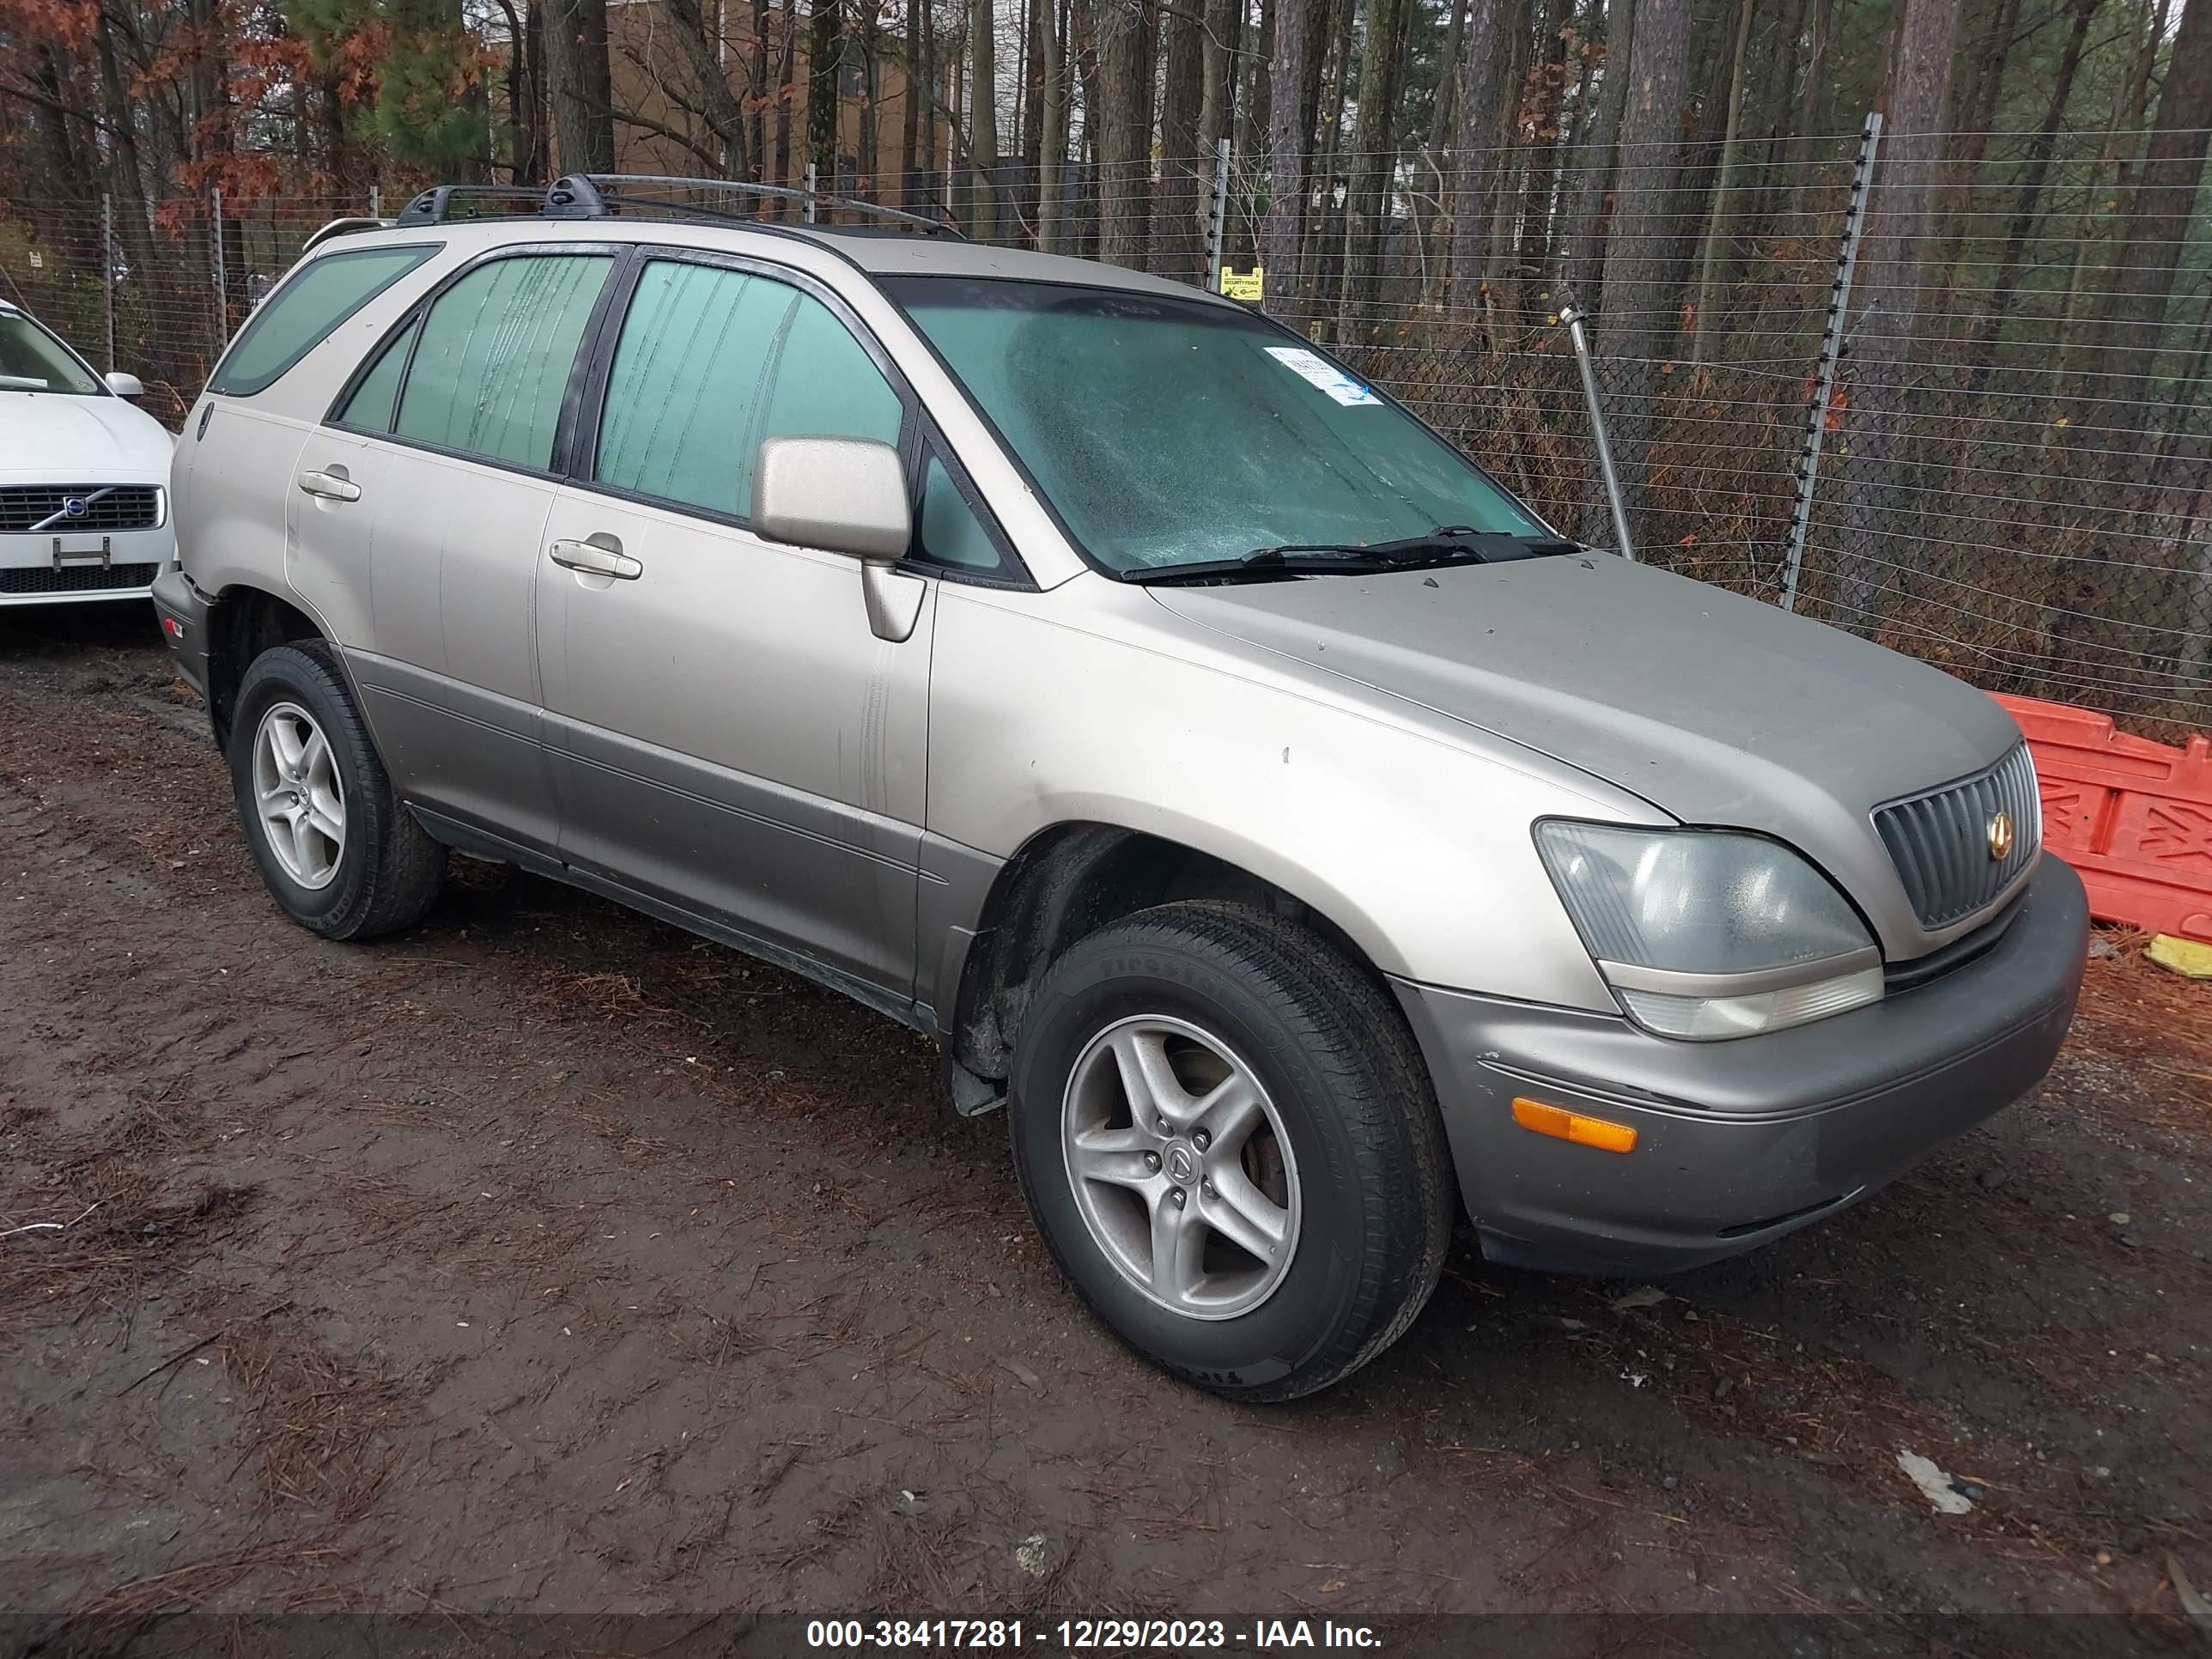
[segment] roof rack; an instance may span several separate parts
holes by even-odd
[[[301,253],[304,255],[325,241],[341,235],[369,230],[388,228],[393,221],[371,216],[344,216],[331,220],[309,234],[301,244]]]
[[[719,192],[755,200],[791,201],[801,204],[809,225],[823,211],[847,211],[930,234],[959,237],[958,230],[938,219],[844,196],[788,186],[673,175],[577,173],[562,176],[543,192],[526,187],[469,184],[440,185],[414,197],[391,223],[399,227],[416,227],[486,216],[484,204],[530,203],[543,217],[568,220],[593,220],[617,216],[662,217],[695,216],[731,222],[756,222],[751,211],[637,196],[636,191],[665,191],[673,190]]]

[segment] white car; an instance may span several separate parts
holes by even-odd
[[[137,377],[125,374],[102,374],[25,311],[0,301],[0,605],[146,599],[154,580],[176,565],[175,541],[169,515],[167,480],[174,439],[159,422],[127,400],[144,392]]]

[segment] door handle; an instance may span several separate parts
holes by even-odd
[[[623,580],[635,580],[642,574],[642,562],[619,551],[590,541],[557,540],[551,544],[548,553],[552,562],[569,569]]]
[[[361,487],[351,482],[342,471],[311,470],[300,474],[297,480],[299,487],[303,492],[319,498],[343,502],[359,501],[362,494]]]

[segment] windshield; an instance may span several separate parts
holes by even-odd
[[[92,395],[104,392],[104,386],[53,336],[23,313],[0,310],[0,390],[40,391],[76,395]]]
[[[1006,280],[909,276],[884,285],[944,358],[1073,534],[1097,562],[1123,574],[1240,556],[1266,547],[1369,544],[1426,536],[1442,526],[1532,536],[1548,534],[1540,522],[1428,428],[1283,331],[1234,307],[1194,299]]]

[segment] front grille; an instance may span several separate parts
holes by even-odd
[[[158,574],[159,566],[153,562],[100,566],[93,565],[0,569],[0,595],[54,595],[137,588],[149,586]]]
[[[156,527],[161,519],[160,490],[154,485],[36,485],[0,487],[0,533],[41,533],[71,534],[82,532],[124,531]],[[79,514],[70,517],[67,507],[72,500],[83,504]]]
[[[2041,820],[2033,763],[2024,743],[1982,775],[1876,810],[1874,819],[1923,927],[1936,930],[1972,915],[1993,902],[2033,860],[2039,845]],[[2000,812],[2008,816],[2013,830],[2012,845],[2003,859],[1990,856],[1990,825]]]

